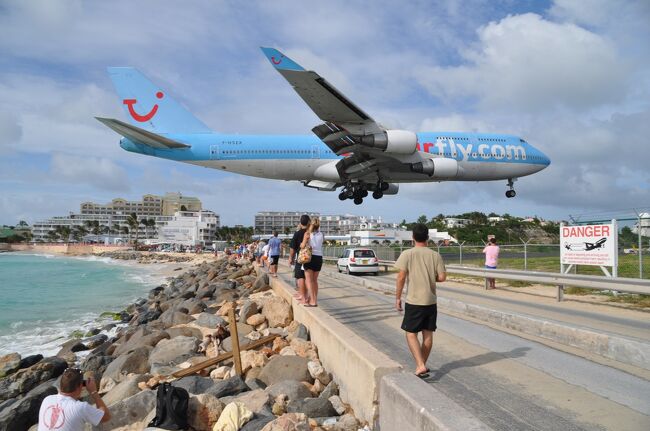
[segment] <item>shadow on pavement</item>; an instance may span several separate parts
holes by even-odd
[[[505,352],[491,352],[464,359],[451,362],[443,365],[430,376],[426,381],[431,382],[439,381],[443,376],[456,369],[468,367],[474,367],[483,365],[505,359],[509,359],[523,357],[530,348],[528,347],[521,347]]]

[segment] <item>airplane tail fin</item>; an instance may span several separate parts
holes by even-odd
[[[211,133],[210,129],[168,94],[152,82],[135,68],[127,67],[108,67],[108,73],[124,106],[128,119],[131,124],[147,131],[164,134],[169,133]]]

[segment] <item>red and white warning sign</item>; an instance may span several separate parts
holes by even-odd
[[[584,265],[607,266],[616,266],[617,238],[617,230],[615,224],[605,224],[603,225],[583,225],[569,226],[561,225],[560,230],[561,263],[567,265]]]

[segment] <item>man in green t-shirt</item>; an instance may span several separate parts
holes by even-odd
[[[439,253],[427,248],[428,234],[428,228],[423,224],[416,224],[413,229],[413,239],[415,243],[415,247],[402,253],[396,262],[395,267],[400,271],[397,277],[396,288],[396,300],[395,307],[398,311],[402,311],[402,302],[401,298],[405,283],[408,278],[408,288],[406,298],[404,317],[401,328],[406,332],[407,343],[416,363],[415,375],[424,379],[429,376],[429,370],[426,365],[432,346],[433,333],[436,329],[437,312],[436,297],[436,282],[444,282],[446,278],[446,272],[443,261]],[[418,338],[418,332],[422,332],[422,344]]]

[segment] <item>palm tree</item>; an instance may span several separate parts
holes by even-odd
[[[46,237],[50,242],[56,242],[57,238],[58,240],[58,235],[56,231],[55,230],[51,230],[47,232]]]
[[[56,235],[57,233],[58,238],[62,239],[66,244],[69,242],[71,233],[71,229],[69,226],[61,225],[60,225],[55,228]]]
[[[85,226],[81,225],[77,225],[76,227],[75,225],[72,231],[73,238],[78,242],[82,240],[84,236],[88,234],[88,230]]]
[[[136,213],[131,213],[127,218],[126,222],[129,228],[131,233],[135,232],[135,240],[137,243],[138,237],[138,230],[139,222]]]

